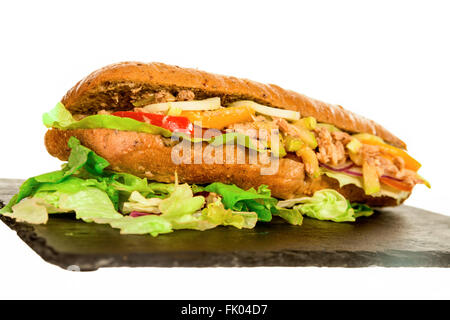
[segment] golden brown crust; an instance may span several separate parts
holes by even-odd
[[[248,156],[248,151],[242,148],[233,147],[234,164],[193,164],[194,153],[191,154],[191,164],[174,164],[171,157],[172,149],[161,136],[143,133],[120,131],[108,129],[87,129],[67,130],[51,129],[46,133],[45,144],[49,153],[63,161],[67,161],[70,151],[66,143],[71,135],[79,139],[81,143],[109,161],[111,170],[130,173],[139,176],[162,182],[173,182],[175,170],[180,182],[203,184],[215,182],[234,184],[242,188],[246,189],[264,184],[268,185],[275,197],[286,199],[302,195],[312,195],[315,191],[326,188],[331,188],[341,192],[349,201],[365,203],[374,206],[393,206],[397,204],[395,199],[387,197],[376,197],[366,196],[363,190],[353,185],[347,185],[340,189],[337,180],[324,176],[313,180],[305,176],[303,163],[289,159],[280,159],[278,172],[273,175],[261,175],[261,168],[269,166],[260,163],[250,164],[248,158],[244,164],[237,164],[237,158],[242,152]],[[202,148],[202,153],[205,154],[205,144]]]
[[[107,108],[131,108],[130,96],[144,89],[166,89],[173,90],[190,89],[204,96],[221,96],[226,100],[247,99],[271,106],[286,109],[299,111],[302,116],[313,116],[320,122],[332,124],[339,128],[350,132],[367,133],[377,135],[392,145],[406,149],[406,144],[380,125],[370,120],[346,110],[340,106],[322,102],[292,91],[283,89],[273,84],[262,84],[254,81],[209,73],[203,71],[158,63],[123,62],[110,65],[95,71],[79,82],[63,97],[62,101],[69,110],[74,113],[86,111],[91,112]]]

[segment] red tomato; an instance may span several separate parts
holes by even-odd
[[[383,183],[387,185],[395,188],[401,190],[410,192],[413,188],[414,187],[401,181],[398,181],[396,180],[383,177],[380,178],[381,183]]]
[[[191,134],[193,133],[193,125],[188,118],[184,117],[176,116],[169,116],[158,114],[141,112],[123,111],[119,111],[111,114],[114,116],[131,118],[138,121],[148,123],[169,130],[173,132],[181,132]]]

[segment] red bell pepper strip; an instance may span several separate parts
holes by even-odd
[[[169,116],[160,114],[140,112],[124,111],[119,111],[111,114],[114,116],[131,118],[138,121],[148,123],[169,130],[173,132],[179,132],[186,133],[191,135],[193,132],[193,125],[188,118],[184,117],[176,116]]]

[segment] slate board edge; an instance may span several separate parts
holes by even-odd
[[[380,252],[361,251],[357,252],[341,251],[327,251],[323,252],[311,251],[299,251],[295,250],[259,253],[255,252],[232,252],[228,254],[193,252],[176,252],[169,255],[156,253],[152,255],[144,254],[114,255],[82,255],[58,253],[51,247],[47,245],[46,240],[36,235],[32,225],[17,222],[12,218],[0,216],[1,220],[13,230],[17,232],[18,236],[45,261],[58,266],[66,270],[77,271],[93,271],[105,267],[278,267],[346,267],[353,268],[377,266],[386,267],[450,267],[450,252],[431,251],[415,252],[396,250]]]

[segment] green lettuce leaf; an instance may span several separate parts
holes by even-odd
[[[72,124],[76,122],[72,115],[65,107],[61,102],[58,102],[56,106],[52,110],[48,112],[43,114],[42,119],[44,125],[48,128],[54,127],[55,128],[62,128],[67,127]]]
[[[203,206],[205,202],[205,198],[202,196],[193,196],[192,190],[187,183],[182,185],[177,185],[174,191],[170,195],[169,197],[161,201],[159,208],[162,213],[161,217],[168,218],[174,218],[181,217],[188,214],[192,214],[200,210]]]
[[[87,221],[94,217],[115,217],[122,216],[116,211],[118,204],[118,191],[113,188],[109,183],[110,178],[100,176],[104,174],[104,170],[109,164],[106,160],[98,156],[91,150],[81,145],[77,138],[71,137],[68,143],[69,147],[72,149],[68,161],[61,170],[48,173],[33,177],[24,182],[18,192],[0,212],[1,213],[9,213],[13,211],[13,207],[25,198],[34,196],[47,204],[50,212],[63,212],[76,211],[77,217]],[[95,212],[89,206],[100,208]],[[80,174],[83,178],[76,177]],[[96,178],[85,178],[87,176]]]
[[[69,212],[75,211],[77,219],[81,219],[86,222],[92,222],[94,218],[103,218],[116,219],[123,216],[116,211],[113,204],[107,194],[103,191],[95,187],[88,186],[90,182],[82,183],[78,182],[82,179],[72,178],[58,184],[43,184],[32,197],[27,198],[17,204],[12,206],[12,213],[3,213],[6,215],[17,219],[17,220],[35,224],[47,222],[48,213]]]
[[[151,182],[150,184],[149,182],[149,187],[154,193],[159,194],[163,194],[161,195],[167,194],[172,194],[175,190],[176,187],[175,184],[165,183]]]
[[[371,215],[374,211],[366,205],[356,204],[351,205],[347,199],[335,190],[329,189],[324,189],[322,190],[316,191],[312,197],[304,197],[295,199],[291,199],[278,202],[278,207],[283,208],[292,208],[298,210],[300,213],[309,217],[321,220],[329,220],[337,222],[354,222],[357,217]]]
[[[231,132],[227,133],[213,137],[208,141],[211,145],[215,147],[227,144],[235,144],[243,146],[249,149],[252,149],[258,151],[263,151],[267,149],[267,145],[264,141],[260,140],[260,142],[263,146],[263,148],[258,148],[254,141],[248,136],[244,134],[237,132]]]
[[[370,207],[368,205],[357,203],[352,203],[351,206],[352,210],[353,208],[355,218],[357,218],[363,216],[367,217],[371,216],[374,212],[374,210]]]
[[[235,227],[239,229],[243,228],[250,229],[254,228],[258,220],[258,216],[257,213],[253,212],[241,212],[231,211],[232,215],[229,219],[224,221],[223,225],[230,225]]]
[[[43,224],[47,223],[48,219],[48,215],[46,206],[38,199],[28,198],[13,206],[12,207],[12,213],[7,212],[2,214],[6,216],[16,219],[17,222],[26,222],[32,224]]]
[[[162,135],[169,138],[172,134],[169,130],[143,122],[138,121],[130,118],[113,116],[111,115],[94,115],[88,116],[78,121],[75,120],[70,113],[60,101],[51,111],[43,115],[43,122],[46,127],[51,128],[55,128],[64,130],[77,129],[88,129],[103,128],[127,131],[139,132]]]
[[[149,234],[155,237],[159,234],[169,233],[173,231],[171,223],[165,219],[159,216],[153,215],[144,216],[133,218],[128,216],[117,219],[107,221],[97,220],[95,221],[100,222],[105,222],[109,223],[112,227],[120,229],[120,234]]]
[[[113,204],[106,193],[94,187],[87,187],[73,194],[62,193],[60,199],[57,208],[68,212],[75,211],[77,219],[81,219],[86,222],[91,222],[96,218],[118,219],[124,217],[116,211]]]
[[[339,186],[342,188],[344,186],[349,184],[353,184],[361,188],[363,188],[362,179],[358,177],[353,176],[340,172],[335,172],[322,169],[322,172],[329,177],[335,179],[339,182]]]
[[[260,186],[258,190],[250,189],[246,191],[234,185],[228,185],[217,182],[211,184],[204,188],[205,191],[217,193],[222,196],[222,201],[226,209],[229,209],[240,212],[244,211],[249,212],[256,212],[258,216],[258,220],[267,222],[272,220],[272,214],[277,212],[276,206],[277,200],[271,197],[269,188],[264,185]]]
[[[243,228],[254,228],[258,219],[257,214],[253,212],[234,212],[228,209],[225,209],[222,203],[220,201],[208,204],[207,207],[202,210],[193,214],[189,214],[170,220],[174,229],[190,229],[203,231],[214,228],[220,225],[227,226],[232,226],[240,229]]]
[[[60,181],[64,178],[64,171],[55,171],[48,173],[44,174],[34,177],[27,179],[21,186],[18,193],[12,197],[8,204],[0,210],[0,213],[8,213],[12,212],[12,207],[18,203],[23,199],[33,194],[40,185],[45,182],[56,183]]]
[[[355,221],[355,217],[353,215],[353,210],[349,209],[348,201],[341,194],[334,190],[328,189],[321,190],[314,193],[313,197],[308,198],[301,201],[302,205],[295,206],[301,213],[309,217],[321,220],[331,220],[336,222]]]
[[[175,230],[185,229],[189,229],[194,230],[203,231],[211,229],[216,227],[219,225],[212,222],[207,219],[199,212],[194,214],[188,214],[180,217],[169,219],[172,226]]]
[[[277,208],[278,212],[274,214],[280,217],[289,223],[289,224],[301,226],[303,222],[303,218],[302,214],[298,209],[294,208],[290,209],[284,208]]]
[[[10,201],[0,212],[0,213],[11,212],[13,206],[25,198],[33,195],[38,191],[64,191],[70,193],[78,192],[82,187],[91,186],[95,186],[101,189],[107,193],[116,206],[118,201],[118,193],[104,181],[100,181],[109,178],[89,179],[76,178],[72,176],[84,170],[91,176],[98,177],[109,164],[106,160],[96,154],[91,150],[81,145],[78,139],[71,137],[67,145],[72,149],[67,163],[63,166],[62,170],[47,173],[30,178],[23,183],[20,188],[18,193]],[[63,182],[69,179],[69,181]]]
[[[134,211],[149,213],[161,213],[159,206],[163,200],[159,198],[147,198],[137,191],[133,191],[130,196],[127,202],[123,202],[122,213],[130,213]]]
[[[255,212],[235,212],[229,209],[225,209],[223,205],[220,201],[216,201],[218,202],[208,204],[206,208],[202,210],[202,216],[209,220],[211,222],[217,225],[223,225],[225,226],[230,225],[240,229],[243,228],[253,228],[256,224],[258,217]]]
[[[99,156],[87,147],[82,146],[79,140],[72,136],[70,137],[68,142],[68,146],[72,149],[68,159],[68,163],[63,168],[64,173],[64,177],[71,175],[75,173],[83,167],[90,173],[96,175],[101,175],[106,167],[109,166],[109,162],[105,159]]]

